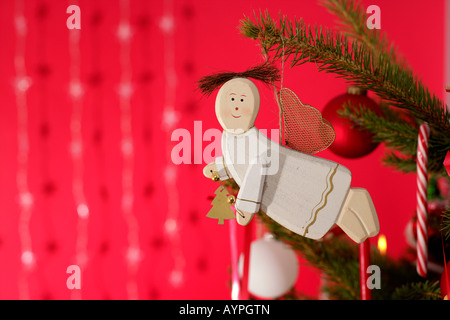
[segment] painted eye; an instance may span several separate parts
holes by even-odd
[[[245,102],[244,101],[243,97],[242,99],[240,99],[241,102]]]
[[[234,101],[235,99],[236,98],[231,98],[231,101]]]

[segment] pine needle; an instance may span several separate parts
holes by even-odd
[[[441,231],[445,239],[448,240],[450,239],[450,207],[447,207],[444,212],[442,216],[442,220]]]

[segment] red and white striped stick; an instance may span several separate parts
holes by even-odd
[[[417,160],[417,271],[420,276],[426,277],[427,273],[428,253],[427,221],[427,192],[428,176],[427,172],[428,154],[428,141],[430,133],[430,129],[427,123],[422,123],[420,127],[418,139]]]

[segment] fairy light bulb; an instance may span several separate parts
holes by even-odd
[[[133,144],[132,140],[127,138],[123,140],[121,145],[122,153],[126,156],[131,156],[133,153]]]
[[[160,29],[165,33],[171,33],[174,29],[175,25],[173,16],[171,15],[166,15],[162,17],[159,24]]]
[[[34,200],[33,195],[29,192],[24,192],[19,195],[19,199],[20,205],[21,207],[28,210],[29,209],[32,207]]]
[[[117,36],[119,40],[123,42],[128,41],[129,41],[132,36],[132,31],[131,27],[128,23],[124,22],[123,22],[119,24],[117,31]]]
[[[139,248],[140,247],[129,247],[127,251],[127,259],[129,263],[134,264],[140,261],[142,256],[141,251]]]
[[[177,111],[176,111],[171,107],[167,107],[163,114],[163,120],[162,118],[163,126],[167,131],[172,130],[178,122],[179,120],[179,115]]]
[[[30,77],[24,76],[20,76],[22,77],[17,77],[16,80],[15,86],[17,91],[22,92],[26,92],[29,88],[30,87],[32,82]]]
[[[69,93],[73,99],[78,99],[84,94],[84,90],[82,85],[80,81],[76,80],[74,80],[70,82],[69,87]]]
[[[70,151],[73,157],[79,157],[81,155],[82,151],[82,144],[81,142],[76,140],[77,141],[72,141],[70,144]]]
[[[176,168],[173,166],[167,166],[164,172],[164,178],[166,182],[168,182],[175,181],[173,180],[176,179],[177,172],[176,174]]]
[[[239,286],[239,282],[236,280],[235,279],[232,283],[232,285],[231,296],[232,300],[239,300],[239,293],[240,289]]]
[[[80,218],[87,218],[89,215],[89,210],[88,206],[84,203],[82,203],[77,206],[77,213]]]
[[[126,99],[130,98],[134,91],[133,85],[129,82],[123,82],[119,84],[118,92],[120,97]]]
[[[26,266],[30,267],[34,265],[35,259],[34,255],[32,251],[27,250],[23,252],[21,256],[21,262]]]
[[[22,15],[17,15],[14,20],[15,24],[16,31],[18,35],[23,36],[27,33],[27,25],[25,17]]]
[[[167,219],[164,225],[165,229],[168,234],[173,234],[177,229],[177,221],[174,219],[170,218],[168,219]]]
[[[183,272],[180,270],[173,270],[170,275],[169,280],[172,285],[172,286],[176,287],[180,286],[183,281]]]
[[[384,234],[380,234],[377,245],[379,251],[382,256],[384,256],[386,254],[387,248],[387,243],[386,238]]]
[[[125,211],[131,211],[131,210],[133,206],[133,195],[129,193],[124,193],[122,197],[122,210]]]

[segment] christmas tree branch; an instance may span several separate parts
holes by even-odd
[[[351,245],[348,241],[334,240],[332,245],[328,245],[322,242],[318,242],[298,235],[284,228],[274,221],[264,213],[260,212],[258,216],[275,237],[290,245],[293,249],[301,253],[311,266],[316,267],[322,270],[324,276],[330,279],[331,288],[329,288],[334,299],[359,299],[359,277],[358,273],[359,267],[357,259],[357,247]]]
[[[399,288],[395,290],[393,297],[397,300],[399,299],[406,300],[440,300],[442,299],[440,291],[440,285],[439,281],[427,281],[423,282],[415,282],[406,284]]]
[[[302,20],[294,20],[294,24],[285,17],[279,16],[279,27],[268,13],[262,14],[254,22],[247,18],[241,20],[240,29],[243,35],[259,42],[264,51],[268,53],[273,52],[273,60],[292,58],[291,67],[298,66],[308,62],[315,63],[322,72],[333,73],[351,83],[364,89],[373,91],[382,99],[396,107],[408,110],[413,117],[428,122],[434,131],[450,135],[450,115],[445,105],[423,85],[421,81],[399,65],[392,62],[387,54],[375,55],[372,49],[363,43],[355,41],[350,42],[346,36],[325,28],[306,26]]]
[[[393,152],[388,152],[384,155],[383,160],[384,164],[388,166],[397,168],[399,170],[407,173],[411,173],[416,171],[417,167],[416,159],[411,157],[401,156]]]
[[[380,34],[380,30],[375,28],[370,30],[368,30],[366,23],[367,15],[362,9],[358,0],[321,0],[319,3],[328,9],[333,14],[338,17],[340,24],[340,30],[344,32],[347,36],[365,44],[370,49],[374,52],[375,55],[383,53],[389,56],[391,60],[397,62],[398,58],[393,45],[390,45],[386,36]],[[404,65],[404,61],[400,62]]]
[[[273,60],[291,60],[291,68],[308,62],[315,63],[320,71],[335,74],[354,85],[373,92],[390,106],[382,106],[384,111],[382,116],[360,106],[347,106],[341,114],[357,125],[372,132],[376,141],[384,142],[391,150],[386,153],[384,162],[406,172],[414,172],[416,168],[416,156],[418,128],[422,122],[427,122],[432,130],[429,141],[429,171],[436,173],[443,172],[443,159],[450,145],[450,114],[445,104],[429,91],[426,87],[403,62],[399,62],[393,47],[375,30],[367,30],[365,23],[366,17],[357,2],[352,0],[325,0],[323,3],[330,11],[338,16],[344,26],[344,33],[335,32],[325,28],[308,26],[301,20],[290,21],[281,15],[276,23],[268,13],[260,13],[253,21],[248,18],[241,20],[240,27],[241,33],[245,36],[258,41],[264,52]],[[257,215],[274,236],[287,243],[304,257],[311,266],[320,269],[328,284],[325,289],[330,295],[330,299],[359,299],[359,263],[357,246],[342,235],[335,235],[332,230],[319,242],[299,236],[284,228],[261,212]],[[394,261],[386,256],[381,256],[377,250],[372,250],[371,262],[381,267],[382,290],[372,290],[373,299],[440,299],[439,282],[433,282],[422,279],[418,276],[414,266],[410,261]],[[448,210],[442,224],[443,235],[450,236],[450,216]]]
[[[374,136],[373,139],[377,142],[385,142],[387,146],[401,151],[405,154],[415,154],[417,149],[411,146],[416,144],[417,138],[418,130],[410,124],[397,118],[395,119],[389,119],[384,116],[380,116],[371,110],[361,105],[357,108],[349,103],[345,103],[342,110],[338,111],[338,114],[352,121],[354,127],[361,129],[366,129],[372,132]]]
[[[351,300],[360,299],[359,284],[359,259],[358,246],[349,240],[344,235],[339,236],[335,235],[331,232],[326,235],[321,241],[317,241],[300,236],[288,230],[275,222],[263,212],[259,212],[258,217],[276,238],[288,244],[302,256],[310,266],[317,268],[322,272],[321,276],[327,280],[323,290],[329,293],[330,299],[340,299]],[[427,285],[421,285],[420,279],[417,275],[415,268],[410,262],[405,260],[395,261],[373,249],[371,252],[371,263],[380,267],[381,273],[381,281],[383,290],[372,290],[374,300],[401,298],[401,294],[395,294],[396,291],[408,285],[412,278],[418,287],[427,288]],[[297,296],[301,297],[302,293],[296,293],[290,292],[291,297]]]
[[[374,141],[386,143],[386,146],[402,153],[405,157],[400,157],[390,152],[385,155],[384,164],[392,165],[406,172],[412,172],[416,171],[416,160],[418,132],[419,131],[411,119],[404,119],[401,114],[394,112],[387,106],[382,105],[383,115],[379,115],[361,105],[358,107],[353,106],[349,103],[346,103],[341,111],[337,112],[342,116],[350,120],[357,128],[369,130],[373,135]],[[434,131],[434,135],[429,137],[429,152],[432,156],[428,159],[428,171],[431,173],[444,174],[443,160],[450,145],[450,135],[444,135]]]

